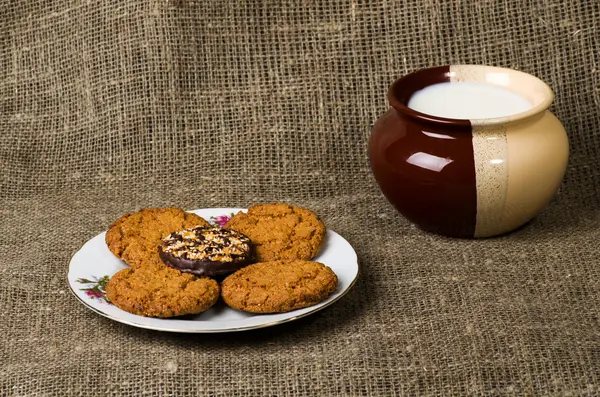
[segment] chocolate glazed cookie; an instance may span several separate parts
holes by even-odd
[[[299,207],[278,203],[255,205],[249,208],[247,213],[240,212],[231,218],[225,227],[246,234],[255,246],[257,262],[262,262],[280,260],[292,260],[296,259],[309,260],[317,255],[325,237],[326,233],[325,225],[314,212]]]
[[[253,259],[253,252],[251,243],[248,237],[238,232],[217,227],[197,227],[172,233],[164,239],[159,248],[159,256],[165,264],[180,271],[197,275],[213,277],[229,274],[251,263]]]

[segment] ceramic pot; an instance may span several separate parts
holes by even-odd
[[[369,153],[372,172],[384,195],[404,217],[424,230],[452,237],[488,237],[506,233],[515,229],[532,219],[546,206],[558,189],[566,171],[569,148],[567,136],[559,120],[547,109],[555,98],[549,86],[534,76],[510,69],[473,65],[452,65],[425,69],[403,76],[392,84],[388,92],[389,110],[376,121],[370,137]],[[431,85],[445,82],[481,82],[498,85],[518,93],[534,106],[528,111],[501,118],[467,120],[436,117],[415,111],[407,107],[408,101],[415,92]]]

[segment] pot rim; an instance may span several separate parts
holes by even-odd
[[[530,118],[543,112],[551,105],[554,99],[554,94],[550,86],[534,75],[514,69],[483,65],[471,65],[461,64],[430,67],[418,70],[405,75],[395,80],[389,87],[387,95],[389,105],[402,114],[421,121],[430,122],[447,126],[486,125],[504,124]],[[410,96],[422,88],[444,82],[451,82],[456,81],[481,82],[491,84],[508,89],[525,97],[532,103],[532,108],[526,111],[502,117],[475,119],[454,119],[435,116],[413,110],[407,106]],[[397,97],[402,88],[406,86],[414,86],[415,80],[419,80],[418,89],[404,90],[403,95],[408,97],[402,100]]]

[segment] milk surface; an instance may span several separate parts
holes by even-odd
[[[529,110],[533,107],[525,98],[507,89],[490,84],[475,82],[460,82],[452,83],[448,82],[429,86],[414,93],[407,106],[414,110],[434,116],[457,119],[482,119],[508,116]]]

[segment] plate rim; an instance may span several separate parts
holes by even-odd
[[[80,297],[73,288],[74,288],[69,279],[69,274],[71,270],[71,264],[77,253],[80,252],[83,246],[106,231],[103,231],[96,235],[86,240],[82,246],[71,256],[66,277],[70,292],[83,305],[97,314],[116,322],[139,328],[163,332],[195,334],[202,333],[208,333],[212,334],[223,333],[248,331],[270,327],[297,320],[308,316],[325,309],[337,302],[347,294],[353,287],[356,283],[361,272],[361,268],[356,251],[348,241],[338,233],[331,229],[326,228],[326,232],[331,232],[339,237],[348,244],[352,251],[356,268],[356,273],[346,288],[340,292],[338,296],[319,306],[314,307],[306,312],[301,314],[269,322],[248,326],[226,328],[204,329],[189,329],[158,327],[154,325],[140,323],[117,317],[102,311],[91,305]],[[235,207],[229,208],[216,207],[212,208],[202,208],[184,211],[194,213],[205,210],[216,211],[221,210],[235,212],[248,210],[245,208],[239,208]],[[159,320],[161,318],[152,318]]]

